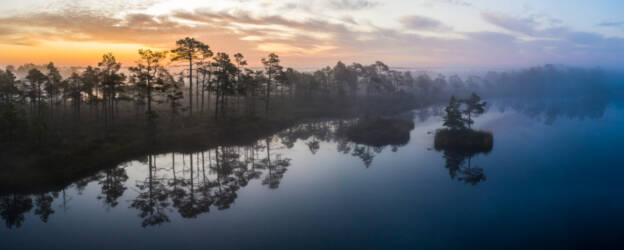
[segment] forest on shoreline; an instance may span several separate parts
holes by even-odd
[[[181,150],[215,144],[225,144],[237,141],[250,141],[308,119],[387,115],[445,101],[451,96],[465,96],[474,92],[486,97],[591,94],[605,94],[607,87],[604,72],[598,69],[584,69],[550,65],[518,71],[501,73],[491,72],[483,76],[473,76],[462,79],[456,75],[446,76],[413,75],[408,71],[393,70],[382,62],[366,65],[355,63],[347,65],[340,61],[333,67],[327,67],[311,72],[303,72],[282,66],[278,54],[272,53],[261,59],[262,69],[250,69],[243,55],[213,52],[207,44],[189,37],[176,41],[174,49],[167,51],[139,50],[139,58],[134,65],[123,67],[112,54],[105,54],[97,66],[89,66],[81,71],[75,68],[68,77],[63,77],[60,70],[52,62],[46,65],[27,64],[17,67],[9,66],[0,72],[0,157],[3,161],[3,168],[15,169],[25,167],[58,165],[67,167],[74,162],[91,162],[96,165],[117,163],[113,159],[130,157],[152,151]]]

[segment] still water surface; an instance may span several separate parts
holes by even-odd
[[[441,126],[441,107],[413,111],[415,126],[406,145],[375,147],[355,144],[335,134],[340,121],[331,121],[304,123],[250,145],[221,147],[202,152],[150,155],[102,172],[60,190],[43,194],[7,195],[0,198],[0,213],[4,225],[0,225],[0,249],[367,249],[489,249],[616,248],[624,242],[624,196],[623,179],[624,102],[591,98],[585,99],[536,101],[516,100],[495,100],[486,113],[478,118],[474,127],[494,132],[494,147],[491,152],[470,157],[433,150],[433,132]]]

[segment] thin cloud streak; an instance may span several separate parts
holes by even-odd
[[[437,31],[450,30],[451,28],[443,24],[442,22],[432,18],[428,17],[415,15],[409,16],[404,16],[399,19],[405,28],[415,30],[426,30],[431,31],[429,30]]]

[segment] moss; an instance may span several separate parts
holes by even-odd
[[[347,127],[345,130],[346,137],[353,142],[373,146],[400,145],[404,145],[408,143],[410,138],[409,132],[414,128],[414,123],[410,120],[406,120],[395,118],[362,118],[352,125]]]
[[[466,152],[482,152],[487,153],[491,151],[493,147],[493,136],[491,132],[466,129],[461,130],[441,129],[436,132],[434,142],[434,148],[439,151],[446,150],[460,150]]]

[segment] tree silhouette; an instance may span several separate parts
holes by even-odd
[[[135,67],[130,67],[129,69],[138,80],[135,84],[140,87],[142,92],[144,92],[147,99],[147,111],[146,115],[151,122],[156,116],[155,112],[152,109],[152,103],[153,93],[155,89],[163,89],[164,78],[168,78],[169,74],[162,64],[162,61],[167,57],[167,52],[153,51],[149,49],[139,49],[140,58]]]
[[[33,68],[33,69],[29,70],[26,78],[29,83],[27,92],[31,101],[31,110],[36,107],[37,112],[36,112],[39,117],[41,117],[42,113],[41,109],[43,104],[41,99],[43,95],[42,85],[46,82],[47,78],[42,72],[37,69]]]
[[[194,39],[194,38],[187,37],[179,40],[176,43],[177,48],[170,51],[174,54],[171,60],[174,61],[188,61],[189,69],[189,116],[192,116],[193,106],[193,86],[192,82],[193,78],[193,60],[198,58],[199,55],[205,55],[211,53],[208,45]]]
[[[122,90],[126,76],[119,72],[121,68],[121,64],[117,62],[114,56],[110,53],[103,55],[102,61],[97,64],[100,68],[100,78],[103,89],[104,110],[105,124],[113,123],[115,118],[116,98],[117,94]]]
[[[48,96],[50,113],[49,114],[52,119],[54,116],[54,107],[56,102],[56,98],[60,95],[61,87],[61,82],[62,78],[59,71],[51,61],[46,67],[48,71],[46,78],[45,84],[44,88]]]
[[[162,90],[165,94],[170,107],[171,112],[171,120],[174,122],[179,113],[179,108],[183,105],[179,102],[184,97],[181,88],[185,84],[181,76],[179,80],[174,80],[173,77],[168,77],[164,83]]]
[[[15,103],[17,98],[21,93],[17,86],[20,83],[15,75],[12,71],[8,70],[4,71],[0,69],[0,107],[4,106],[8,106]]]
[[[248,83],[250,82],[248,77],[247,76],[242,74],[244,71],[244,67],[247,66],[247,62],[244,58],[244,57],[241,53],[237,53],[235,54],[234,55],[234,62],[235,60],[237,70],[236,71],[237,74],[236,79],[236,84],[235,88],[236,94],[238,96],[243,96],[247,98],[248,96],[248,89],[247,91]],[[237,108],[239,104],[239,98],[237,97]]]
[[[89,66],[82,72],[80,76],[83,84],[83,88],[87,95],[87,102],[90,106],[90,110],[92,113],[92,108],[95,107],[95,111],[94,114],[97,120],[99,112],[98,108],[100,99],[99,95],[100,85],[100,76],[99,68],[96,68]]]
[[[199,83],[200,83],[199,79],[199,75],[202,75],[201,82],[201,95],[200,112],[202,115],[204,110],[205,104],[205,92],[208,91],[211,87],[210,85],[212,81],[212,65],[209,59],[213,56],[213,52],[210,50],[204,50],[199,56],[198,62],[196,62],[197,71],[196,78],[197,94],[200,93]],[[208,104],[209,102],[210,92],[208,98]],[[198,105],[200,100],[197,100]]]
[[[442,124],[447,127],[448,127],[453,130],[465,129],[465,122],[462,116],[462,114],[459,108],[460,108],[461,103],[453,96],[452,96],[448,105],[445,109],[446,114],[443,118],[444,123]]]
[[[225,97],[236,94],[235,82],[236,84],[236,77],[238,73],[238,69],[231,61],[228,54],[220,52],[215,56],[213,66],[216,79],[215,84],[216,99],[215,108],[215,119],[218,119],[219,115],[225,116],[227,102]]]
[[[469,129],[474,122],[471,117],[472,115],[477,116],[483,113],[484,111],[484,107],[488,104],[485,102],[481,102],[481,98],[476,94],[472,92],[471,96],[463,101],[466,105],[466,106],[465,110],[461,111],[468,117],[465,119]]]
[[[266,81],[265,92],[265,117],[267,118],[269,117],[270,101],[271,88],[278,78],[281,73],[282,75],[282,66],[279,64],[280,60],[278,55],[274,53],[270,53],[267,58],[263,58],[261,61],[264,66],[267,77]]]
[[[82,79],[77,73],[73,73],[65,82],[66,88],[64,92],[64,99],[69,98],[71,99],[73,112],[74,116],[78,121],[80,118],[80,111],[82,100],[82,95],[83,91],[88,91],[84,86]]]

